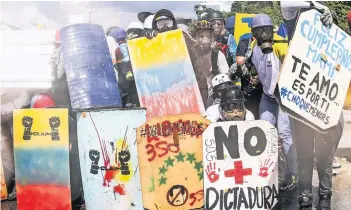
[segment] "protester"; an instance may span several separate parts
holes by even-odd
[[[259,119],[259,106],[261,97],[263,92],[262,85],[259,80],[257,71],[251,60],[252,50],[256,43],[256,41],[253,36],[252,38],[242,39],[239,43],[236,54],[236,62],[229,70],[232,82],[234,80],[236,85],[241,87],[243,91],[244,95],[246,99],[246,105],[247,109],[251,111],[254,115],[256,119]],[[241,84],[237,84],[238,81]]]
[[[142,12],[138,13],[137,17],[140,22],[144,24],[145,21],[148,16],[149,18],[149,16],[154,14],[150,12],[149,12]]]
[[[119,28],[116,26],[113,26],[109,27],[106,31],[106,36],[110,36],[109,35],[112,30]]]
[[[130,59],[129,55],[128,46],[126,41],[127,33],[124,29],[119,28],[114,30],[109,34],[117,41],[118,46],[115,52],[116,62],[116,67],[118,74],[118,84],[120,89],[122,100],[124,107],[139,107],[140,103],[138,97],[133,73]]]
[[[213,24],[214,30],[214,37],[215,41],[213,45],[214,47],[218,48],[223,52],[226,57],[227,62],[229,66],[233,65],[235,62],[236,46],[237,48],[236,43],[234,38],[225,27],[225,23],[223,14],[219,11],[212,11],[207,15],[207,20],[211,22]]]
[[[142,37],[142,33],[144,28],[143,24],[140,22],[132,22],[128,25],[127,29],[126,34],[127,32],[127,40],[130,40]]]
[[[144,24],[143,36],[144,36],[149,39],[153,39],[152,38],[157,36],[158,32],[158,31],[153,29],[153,23],[154,15],[150,15],[145,19]]]
[[[210,107],[206,110],[207,117],[211,122],[228,121],[242,121],[255,120],[254,116],[250,111],[245,108],[245,99],[243,94],[240,88],[235,86],[234,84],[227,84],[224,88],[223,92],[221,96],[220,104],[215,104]]]
[[[323,134],[299,121],[292,119],[293,136],[296,147],[297,155],[299,166],[298,172],[299,180],[299,188],[300,194],[299,201],[300,209],[307,210],[311,210],[313,201],[312,190],[313,160],[314,152],[317,160],[317,169],[320,183],[319,186],[319,210],[331,210],[332,184],[332,162],[343,131],[344,121],[342,113],[341,114],[337,125],[328,129],[327,133]],[[281,10],[287,29],[289,40],[291,40],[298,17],[298,13],[312,9],[317,9],[321,14],[320,18],[323,24],[329,28],[333,22],[333,17],[329,8],[316,2],[289,2],[281,1]]]
[[[194,27],[197,43],[195,46],[196,50],[197,59],[193,63],[195,74],[199,87],[202,98],[206,108],[213,104],[212,91],[212,81],[213,77],[220,73],[228,73],[229,66],[226,61],[225,57],[223,53],[219,51],[213,51],[211,46],[214,40],[213,33],[213,28],[211,23],[207,21],[197,21],[194,25]]]
[[[277,125],[278,133],[283,145],[285,154],[287,158],[288,169],[289,175],[284,184],[280,186],[280,190],[289,190],[295,188],[296,182],[296,157],[295,150],[293,143],[289,119],[289,115],[281,110],[274,96],[275,87],[278,80],[278,75],[287,51],[288,43],[273,43],[274,40],[284,40],[276,34],[273,33],[273,24],[269,16],[265,14],[258,14],[253,18],[252,25],[252,31],[253,35],[257,41],[257,45],[253,49],[252,58],[252,62],[256,68],[263,87],[263,92],[259,107],[259,111],[260,119],[268,121],[273,125]]]
[[[68,121],[69,125],[69,153],[70,175],[70,183],[72,206],[73,209],[79,209],[82,202],[82,194],[83,192],[81,174],[79,156],[78,149],[77,132],[77,128],[76,113],[69,109]],[[60,106],[56,106],[55,102],[49,93],[42,92],[44,93],[38,93],[34,94],[31,100],[30,108],[60,108]]]
[[[166,9],[161,9],[155,13],[154,18],[152,22],[152,28],[153,30],[157,30],[160,33],[169,31],[177,29],[177,24],[174,16],[172,12]]]
[[[70,95],[69,94],[68,85],[65,72],[64,65],[62,50],[59,31],[57,31],[55,40],[56,46],[54,50],[53,54],[51,58],[50,63],[52,67],[52,73],[54,78],[53,83],[51,90],[51,94],[56,104],[56,105],[60,105],[68,107],[71,107]]]

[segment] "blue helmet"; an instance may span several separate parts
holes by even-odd
[[[127,34],[125,30],[121,28],[117,28],[113,30],[112,30],[109,35],[109,36],[113,37],[116,41],[118,43],[122,41],[125,41]]]
[[[252,21],[252,29],[259,27],[270,26],[274,27],[273,26],[273,23],[271,19],[268,15],[264,14],[259,14],[255,16]]]

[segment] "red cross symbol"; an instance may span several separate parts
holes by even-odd
[[[243,184],[244,178],[244,176],[247,176],[252,175],[252,168],[243,169],[242,161],[235,161],[234,164],[234,169],[226,170],[224,173],[225,177],[234,177],[235,181],[235,184]]]

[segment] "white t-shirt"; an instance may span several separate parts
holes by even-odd
[[[206,119],[210,120],[212,122],[217,122],[219,119],[224,120],[223,116],[220,113],[219,108],[219,104],[215,104],[207,108],[206,113]],[[246,109],[246,112],[245,121],[248,121],[255,120],[255,119],[254,115],[250,111]]]
[[[274,91],[277,83],[280,70],[282,64],[279,59],[274,52],[267,54],[262,53],[262,51],[260,47],[256,45],[253,50],[252,56],[251,59],[258,73],[259,78],[263,87],[263,92],[267,95],[273,98],[274,98]]]

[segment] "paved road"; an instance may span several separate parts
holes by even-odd
[[[333,189],[332,206],[332,210],[345,210],[350,209],[351,201],[351,163],[345,160],[339,160],[342,166],[339,170],[341,173],[333,178]],[[297,203],[297,193],[291,193],[282,194],[281,199],[283,200],[281,209],[286,210],[298,210]],[[317,171],[314,169],[313,182],[314,204],[314,205],[318,204],[318,183],[319,185]],[[1,203],[1,210],[16,210],[16,202],[11,202],[7,201]]]

